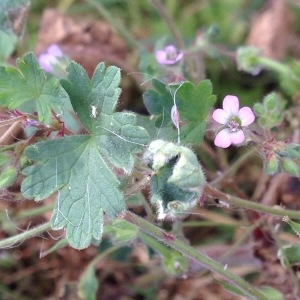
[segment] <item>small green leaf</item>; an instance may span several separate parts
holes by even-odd
[[[187,270],[188,264],[187,258],[185,257],[180,253],[176,251],[169,249],[168,253],[167,254],[163,256],[163,264],[168,274],[172,275],[177,276],[184,273]]]
[[[295,233],[299,236],[300,236],[300,224],[297,223],[293,221],[287,216],[286,216],[284,217],[283,217],[282,221],[285,222],[290,225],[290,226]]]
[[[44,72],[40,67],[36,58],[31,52],[23,57],[23,59],[18,59],[17,63],[19,70],[12,67],[0,67],[0,97],[1,105],[10,109],[18,108],[18,107],[27,102],[34,102],[37,113],[38,113],[39,121],[50,125],[51,117],[51,109],[60,113],[60,106],[69,98],[61,87],[58,80],[55,77],[47,78]]]
[[[179,108],[180,112],[187,120],[197,122],[200,120],[203,121],[207,116],[209,112],[213,106],[216,100],[216,96],[212,96],[212,83],[208,80],[204,80],[196,86],[188,82],[182,85],[179,89],[176,95],[179,99],[177,105]]]
[[[99,282],[96,276],[95,269],[93,265],[89,265],[84,272],[80,278],[78,290],[78,293],[80,297],[80,299],[89,300],[96,300],[97,291],[99,287]]]
[[[271,287],[267,286],[259,289],[260,292],[269,299],[276,300],[282,300],[284,299],[282,294],[277,290],[276,290]],[[236,286],[230,283],[223,281],[218,281],[219,284],[226,290],[236,295],[246,297],[248,300],[248,294]]]
[[[287,158],[283,158],[281,161],[281,166],[283,171],[284,171],[292,176],[297,177],[299,177],[300,171],[299,171],[300,169],[297,163],[295,162],[291,159]]]
[[[4,153],[0,153],[0,166],[2,166],[8,163],[10,159],[8,155]]]
[[[288,245],[283,247],[283,253],[280,251],[278,254],[278,256],[284,266],[286,266],[285,260],[287,259],[290,265],[293,266],[300,266],[300,244],[296,244],[294,245]]]
[[[139,231],[137,227],[125,221],[118,219],[117,219],[112,222],[112,224],[105,226],[105,233],[111,234],[113,239],[114,243],[127,243],[133,240],[137,237]]]
[[[281,293],[277,290],[271,287],[267,286],[266,286],[264,287],[263,287],[259,289],[268,299],[277,300],[284,300],[284,298],[282,294],[283,293]]]
[[[286,148],[287,154],[287,156],[291,158],[291,159],[295,159],[300,158],[300,144],[296,144],[292,143],[293,144],[288,144]]]
[[[9,167],[4,170],[1,171],[0,178],[0,189],[3,188],[5,188],[11,186],[14,182],[17,176],[17,172],[15,168],[13,167]]]
[[[248,296],[250,296],[243,291],[243,290],[232,284],[224,281],[218,281],[219,284],[226,290],[235,295],[247,297]]]
[[[185,257],[180,253],[174,250],[168,246],[163,245],[161,241],[157,241],[152,237],[148,235],[141,232],[140,233],[140,238],[150,247],[162,255],[162,261],[166,271],[171,275],[179,275],[183,273],[187,270],[188,266],[188,262],[186,257]]]
[[[3,31],[0,31],[0,64],[5,63],[6,59],[11,55],[15,48],[17,42],[17,38],[15,35],[7,33]]]
[[[171,111],[174,104],[174,98],[179,112],[180,118],[184,125],[180,127],[180,132],[181,138],[184,143],[197,143],[202,141],[204,136],[206,125],[206,119],[216,100],[216,97],[212,93],[212,83],[208,80],[201,81],[196,87],[190,82],[183,82],[179,84],[170,85],[166,85],[155,79],[152,83],[155,90],[150,90],[144,93],[144,103],[151,114],[158,116],[156,124],[157,127],[167,126],[167,125],[171,126]]]
[[[144,93],[143,97],[144,103],[150,113],[156,116],[161,117],[157,121],[155,125],[159,128],[171,124],[171,111],[173,104],[174,106],[174,101],[171,90],[168,86],[155,79],[151,82],[155,90],[149,90]]]

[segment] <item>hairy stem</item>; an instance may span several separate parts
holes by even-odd
[[[140,217],[128,211],[127,211],[124,217],[124,219],[138,227],[142,231],[160,241],[164,241],[165,244],[176,250],[186,256],[191,258],[200,263],[204,266],[210,270],[219,274],[228,280],[242,290],[253,299],[265,300],[269,299],[259,291],[253,287],[246,281],[238,276],[227,269],[221,264],[208,257],[208,256],[196,250],[177,238],[167,239],[164,231]]]
[[[35,236],[46,231],[47,230],[51,228],[51,223],[49,222],[43,224],[33,228],[29,230],[27,230],[19,234],[6,239],[0,241],[0,249],[2,248],[11,247],[27,239]]]
[[[211,185],[207,184],[205,187],[204,193],[208,196],[222,200],[228,203],[236,206],[241,208],[241,207],[252,210],[262,213],[268,213],[277,216],[288,216],[292,219],[300,219],[300,212],[299,212],[292,210],[288,210],[281,207],[272,207],[268,206],[258,203],[247,200],[242,199],[238,197],[224,193],[212,187]]]

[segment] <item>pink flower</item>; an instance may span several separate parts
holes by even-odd
[[[243,127],[247,126],[254,122],[255,118],[254,114],[250,107],[244,107],[239,110],[239,99],[235,96],[231,95],[227,95],[223,101],[223,109],[217,109],[214,111],[212,116],[215,121],[225,126],[216,136],[214,141],[215,145],[222,148],[226,148],[233,144],[241,144],[245,140],[245,136]]]
[[[53,72],[53,67],[54,65],[59,63],[59,58],[63,57],[64,55],[61,49],[58,45],[54,44],[47,49],[47,51],[39,56],[39,62],[41,67],[47,72]]]
[[[167,65],[171,65],[175,64],[180,61],[183,57],[183,52],[177,50],[175,46],[173,45],[167,45],[164,50],[157,50],[156,53],[156,59],[159,64]]]

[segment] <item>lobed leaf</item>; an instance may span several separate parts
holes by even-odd
[[[121,90],[119,87],[120,79],[120,69],[116,67],[112,66],[105,69],[105,63],[100,63],[95,70],[92,80],[90,82],[83,68],[73,61],[68,68],[69,77],[68,81],[62,81],[63,86],[69,94],[72,105],[79,118],[99,146],[101,152],[116,168],[121,168],[128,173],[133,169],[134,159],[132,153],[137,151],[148,143],[148,134],[144,128],[135,125],[136,121],[136,117],[133,113],[125,112],[114,112]]]
[[[201,82],[196,86],[190,82],[183,82],[179,84],[166,85],[157,80],[153,80],[152,82],[154,89],[145,92],[143,96],[145,104],[150,113],[158,117],[156,123],[156,127],[171,126],[171,111],[174,104],[174,97],[182,124],[180,127],[181,140],[186,143],[194,143],[201,142],[204,136],[206,125],[206,119],[216,100],[216,97],[212,93],[212,84],[208,79]]]
[[[35,163],[22,171],[27,177],[23,180],[21,190],[24,196],[39,201],[58,191],[54,212],[51,219],[53,229],[66,229],[66,236],[71,246],[78,249],[87,248],[91,243],[101,240],[103,229],[103,215],[104,211],[110,218],[115,218],[125,210],[125,205],[122,194],[119,189],[119,181],[108,163],[127,172],[132,170],[134,163],[133,152],[137,151],[148,142],[148,136],[145,129],[135,125],[135,114],[125,112],[114,112],[120,92],[119,86],[120,78],[120,70],[114,66],[106,69],[103,63],[99,64],[91,81],[81,66],[73,62],[68,68],[69,78],[61,83],[68,93],[75,111],[90,135],[68,136],[60,139],[41,142],[27,148],[24,154]]]
[[[28,54],[22,59],[18,59],[17,63],[19,70],[10,66],[6,67],[0,66],[0,99],[1,105],[10,109],[18,108],[24,103],[33,101],[35,105],[35,109],[38,113],[39,121],[50,125],[51,117],[51,109],[60,113],[60,106],[69,98],[61,87],[58,80],[55,77],[47,78],[44,72],[40,67],[36,57],[31,53]]]

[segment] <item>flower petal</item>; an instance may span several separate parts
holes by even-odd
[[[231,116],[236,115],[238,114],[239,108],[239,101],[238,97],[237,97],[233,95],[228,95],[224,98],[223,103],[223,109],[231,115]]]
[[[57,64],[57,58],[49,54],[45,53],[43,54],[41,54],[38,59],[39,61],[40,66],[47,72],[52,72],[53,70],[53,66],[56,62]]]
[[[166,46],[165,48],[165,52],[168,53],[172,54],[173,53],[177,53],[177,50],[175,46],[171,44],[171,45]]]
[[[184,53],[182,52],[178,52],[175,62],[176,62],[180,61],[183,57]]]
[[[240,130],[236,132],[232,132],[231,131],[230,136],[231,143],[236,144],[240,144],[245,140],[245,136],[243,131],[241,130]]]
[[[228,128],[224,128],[226,129],[223,129],[217,134],[215,139],[214,142],[215,145],[222,148],[228,148],[231,144],[231,138],[230,136],[231,134]]]
[[[241,125],[243,126],[247,126],[254,122],[255,118],[255,116],[253,112],[250,107],[244,107],[239,110],[238,115],[241,121]]]
[[[156,58],[157,62],[161,64],[165,64],[166,60],[166,52],[162,50],[157,50],[156,53]]]
[[[60,57],[63,56],[63,53],[60,47],[56,44],[52,44],[47,50],[47,53],[56,57]]]
[[[230,118],[230,114],[228,114],[228,112],[222,109],[217,109],[214,111],[212,116],[215,121],[219,123],[224,125],[225,124],[227,123],[229,118]]]

